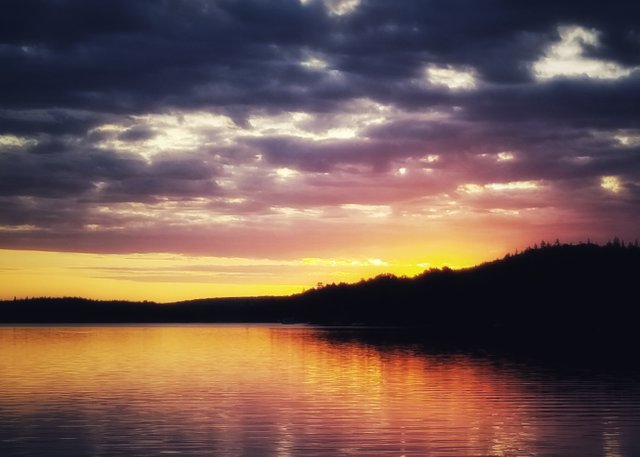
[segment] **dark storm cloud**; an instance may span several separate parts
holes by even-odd
[[[640,8],[635,2],[619,2],[615,5],[604,6],[600,1],[580,2],[579,6],[570,1],[539,1],[534,4],[501,0],[479,2],[472,0],[443,0],[403,2],[401,8],[397,3],[384,0],[365,1],[354,15],[351,25],[351,49],[376,55],[380,49],[386,49],[390,57],[396,51],[411,50],[437,62],[474,65],[490,81],[528,80],[527,63],[539,56],[542,48],[557,37],[556,25],[577,24],[602,31],[604,47],[599,53],[600,57],[631,64],[640,62],[637,18]],[[357,40],[363,36],[370,36],[371,40]]]
[[[614,8],[603,8],[599,3],[545,2],[528,5],[496,0],[482,3],[467,0],[394,2],[378,0],[362,1],[352,14],[333,19],[319,0],[305,5],[297,0],[263,1],[92,1],[16,1],[4,6],[0,27],[0,61],[4,70],[0,75],[0,102],[4,107],[79,108],[96,111],[141,112],[172,107],[220,106],[230,110],[243,105],[309,110],[330,109],[330,101],[362,96],[409,104],[418,97],[422,104],[456,102],[448,98],[405,88],[406,81],[419,76],[426,63],[474,67],[484,80],[495,83],[531,81],[530,63],[542,54],[545,47],[557,38],[557,24],[581,24],[601,31],[603,47],[596,49],[599,58],[616,60],[627,65],[638,64],[640,45],[635,19],[638,7],[627,1]],[[342,74],[340,83],[298,64],[308,52],[317,52]],[[553,97],[554,87],[541,94]]]
[[[31,136],[44,133],[53,135],[82,134],[99,124],[108,122],[113,117],[103,113],[61,109],[53,107],[33,110],[10,110],[0,109],[0,134],[10,134]]]
[[[560,189],[579,189],[585,194],[564,193],[588,210],[603,175],[617,175],[628,192],[617,198],[637,209],[640,160],[637,145],[623,145],[612,138],[625,129],[635,138],[640,119],[640,62],[640,3],[627,1],[605,6],[602,2],[478,0],[362,0],[352,12],[338,16],[325,1],[273,0],[25,0],[6,2],[0,7],[0,134],[5,136],[0,145],[0,224],[49,227],[63,223],[83,225],[93,205],[116,203],[153,203],[166,200],[212,199],[210,209],[257,213],[283,202],[300,206],[345,203],[344,188],[355,202],[376,203],[372,192],[363,189],[374,181],[388,192],[385,200],[418,197],[420,192],[454,192],[458,184],[540,180],[552,182]],[[618,78],[568,77],[541,81],[535,78],[534,65],[562,37],[558,26],[579,26],[598,35],[598,44],[582,43],[583,56],[627,68],[631,74]],[[382,104],[403,114],[359,129],[355,139],[320,139],[266,130],[257,136],[250,117],[300,111],[313,114],[307,134],[341,127],[325,120],[336,114],[349,128],[349,104],[362,98]],[[143,116],[157,114],[177,117],[194,109],[228,116],[240,132],[232,139],[223,127],[203,126],[197,132],[202,143],[162,147],[168,125],[150,121]],[[474,74],[476,86],[461,89],[428,82],[424,71],[430,66]],[[447,174],[449,180],[424,177],[412,182],[414,193],[404,184],[384,180],[401,166],[430,168]],[[273,167],[285,167],[313,175],[298,189],[275,181]],[[494,154],[513,150],[516,160],[497,164]],[[438,154],[439,161],[425,165],[415,165],[427,154]],[[348,181],[318,176],[340,171]],[[235,197],[243,203],[223,203],[215,197]],[[249,162],[252,155],[265,156],[259,166]],[[420,117],[431,109],[442,118]],[[144,154],[135,153],[137,145],[144,145]]]
[[[224,103],[228,100],[242,99],[240,94],[254,84],[258,93],[273,79],[287,72],[291,83],[313,81],[313,75],[286,67],[286,52],[298,53],[297,47],[313,44],[314,35],[323,32],[322,17],[312,8],[302,8],[292,1],[205,2],[176,0],[163,2],[97,1],[93,2],[75,1],[14,2],[4,8],[0,50],[0,59],[5,70],[0,77],[0,101],[6,106],[25,107],[45,104],[122,111],[161,108],[163,103],[184,106]],[[213,82],[222,91],[210,90],[206,100],[199,97],[199,87]]]
[[[523,87],[499,87],[486,90],[468,97],[466,118],[478,120],[490,120],[501,123],[514,122],[543,121],[552,126],[558,123],[574,127],[578,126],[598,128],[635,128],[640,120],[640,114],[637,107],[640,103],[640,72],[636,70],[636,74],[621,81],[560,80]]]
[[[272,137],[248,142],[254,147],[265,154],[268,161],[275,166],[290,167],[304,171],[317,172],[328,172],[333,170],[339,165],[352,164],[369,165],[374,170],[382,171],[388,168],[390,162],[394,157],[411,155],[411,149],[409,142],[395,141],[379,141],[373,144],[366,141],[324,141],[313,143],[306,142],[299,139],[283,137]]]
[[[217,188],[214,179],[217,172],[214,165],[207,166],[199,158],[161,157],[149,162],[134,157],[128,158],[110,151],[98,150],[54,140],[40,143],[26,151],[22,150],[0,153],[0,196],[33,197],[101,201],[152,201],[157,197],[182,197],[214,194]]]
[[[120,112],[162,109],[166,106],[226,106],[252,104],[280,107],[315,109],[327,95],[341,99],[365,95],[375,98],[379,90],[384,97],[388,83],[400,84],[418,75],[426,62],[473,66],[486,81],[501,82],[528,81],[531,77],[528,66],[557,35],[555,26],[566,23],[583,24],[601,30],[604,47],[598,50],[599,57],[635,65],[640,47],[634,18],[638,8],[629,2],[613,9],[583,4],[578,9],[573,2],[540,2],[525,6],[513,2],[487,1],[480,7],[473,1],[417,1],[411,2],[363,1],[352,14],[332,19],[319,0],[305,5],[296,0],[266,1],[78,1],[15,1],[5,5],[0,26],[0,59],[4,70],[0,77],[0,102],[6,107],[56,106]],[[336,85],[297,64],[308,51],[319,52],[343,74],[344,84]],[[366,82],[367,94],[359,83]]]

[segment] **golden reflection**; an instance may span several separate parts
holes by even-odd
[[[160,326],[136,327],[0,328],[0,408],[25,417],[49,406],[81,410],[85,420],[101,421],[117,405],[119,421],[168,421],[186,428],[194,436],[216,436],[216,453],[238,454],[238,446],[266,446],[264,439],[272,444],[271,455],[298,455],[308,446],[333,446],[336,453],[374,454],[386,450],[411,455],[434,452],[437,456],[466,452],[471,455],[536,455],[536,446],[555,434],[561,424],[551,416],[538,421],[539,400],[516,374],[464,356],[435,357],[404,350],[382,350],[362,344],[348,342],[334,343],[310,327],[224,326]],[[606,427],[605,454],[617,456],[616,427]],[[131,437],[132,445],[142,445],[139,437]]]
[[[621,444],[620,440],[621,436],[621,432],[618,418],[614,416],[605,416],[603,422],[603,431],[604,457],[622,457]]]

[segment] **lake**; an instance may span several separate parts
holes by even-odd
[[[632,370],[616,374],[566,370],[493,356],[431,351],[416,345],[376,345],[348,329],[348,338],[336,338],[342,330],[297,326],[240,325],[158,326],[0,327],[0,456],[149,456],[153,455],[224,456],[574,456],[630,457],[640,455],[640,380]]]

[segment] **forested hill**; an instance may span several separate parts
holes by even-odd
[[[632,328],[635,314],[640,306],[638,292],[640,284],[640,248],[613,242],[604,247],[592,244],[568,245],[545,245],[471,268],[457,271],[446,269],[428,271],[417,277],[409,279],[384,276],[352,285],[333,285],[308,292],[299,298],[301,310],[309,314],[306,319],[312,321],[393,324],[428,327],[432,333],[468,335],[485,334],[492,332],[523,334],[534,332],[558,333],[621,332]]]
[[[605,246],[590,244],[568,245],[546,244],[465,270],[433,269],[413,278],[401,278],[385,275],[353,284],[329,285],[289,297],[263,297],[228,299],[206,299],[168,304],[94,301],[76,298],[42,298],[0,302],[0,323],[102,322],[277,322],[351,325],[356,324],[389,325],[420,327],[435,337],[458,338],[538,338],[620,338],[635,332],[635,316],[640,304],[637,293],[640,282],[640,249],[637,245],[627,246],[617,240]]]

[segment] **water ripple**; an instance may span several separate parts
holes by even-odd
[[[533,365],[462,355],[428,354],[409,348],[380,348],[354,341],[334,343],[315,328],[253,326],[202,326],[0,328],[0,456],[121,456],[175,455],[188,456],[333,456],[337,455],[398,456],[529,456],[630,457],[640,455],[640,386],[633,376],[567,376]]]

